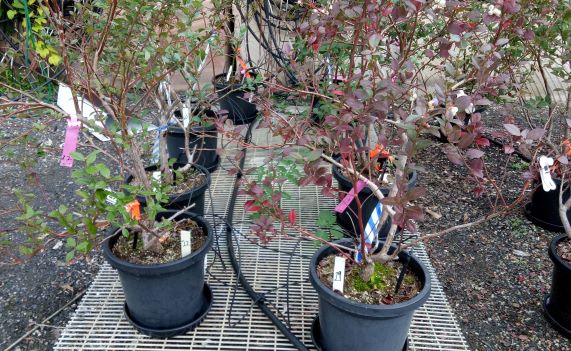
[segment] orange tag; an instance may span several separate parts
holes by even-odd
[[[571,156],[571,142],[567,139],[565,139],[562,143],[565,149],[565,153],[567,156]]]
[[[251,77],[247,67],[246,63],[241,57],[240,52],[240,48],[237,48],[236,51],[236,57],[237,61],[240,66],[242,70],[242,73],[246,76],[244,77],[249,78]]]
[[[376,144],[374,149],[370,151],[370,157],[371,159],[376,158],[388,158],[390,155],[389,151],[379,144]]]
[[[375,144],[375,149],[371,150],[369,155],[370,159],[381,158],[390,158],[390,154],[388,150],[384,148],[385,147],[379,144]],[[382,171],[381,170],[380,164],[376,163],[375,167],[378,171]]]
[[[140,208],[140,204],[137,199],[125,205],[125,207],[126,211],[130,214],[132,218],[136,220],[140,220],[141,219]]]

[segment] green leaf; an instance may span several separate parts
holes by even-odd
[[[319,212],[319,218],[317,222],[317,225],[322,228],[328,228],[332,226],[332,225],[336,223],[336,219],[332,212],[328,210],[324,210]]]
[[[52,54],[48,59],[48,61],[51,65],[56,66],[60,63],[62,59],[61,56],[60,56],[56,54]]]
[[[85,157],[80,153],[75,151],[73,152],[71,152],[70,155],[74,160],[81,161],[85,161]]]
[[[102,176],[106,178],[109,178],[111,174],[109,168],[108,168],[103,164],[100,165],[99,171]]]
[[[24,7],[23,3],[19,0],[14,0],[12,4],[13,7],[21,9],[24,9]]]
[[[336,224],[331,227],[331,233],[332,237],[336,240],[344,238],[343,237],[343,229],[338,225]]]
[[[75,248],[76,246],[76,240],[72,237],[68,237],[67,239],[66,246],[70,248]]]
[[[33,249],[29,247],[25,246],[20,246],[19,248],[19,252],[24,255],[27,256],[31,256],[33,253]]]
[[[96,151],[98,150],[92,152],[86,157],[85,161],[87,165],[89,165],[93,163],[96,159],[99,152],[100,151]]]
[[[83,241],[77,245],[76,250],[80,251],[81,253],[86,254],[91,248],[91,243],[88,241]]]
[[[73,250],[67,253],[65,258],[66,262],[68,262],[72,260],[75,256],[75,250]]]
[[[13,10],[9,10],[8,9],[7,14],[8,19],[13,20],[17,13],[17,11]]]
[[[92,236],[96,235],[97,231],[97,228],[95,224],[91,219],[88,219],[84,221],[87,229],[88,233]]]

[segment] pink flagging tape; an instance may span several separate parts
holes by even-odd
[[[354,198],[355,194],[355,188],[352,188],[347,194],[343,200],[335,207],[335,211],[339,213],[340,213],[344,212]],[[357,189],[357,193],[358,193],[364,188],[366,184],[364,181],[360,180],[357,183],[356,187]]]
[[[62,155],[60,161],[60,166],[67,167],[73,167],[73,159],[70,154],[76,150],[78,141],[79,131],[82,123],[78,121],[76,116],[72,115],[68,122],[65,135],[65,140],[64,142]]]

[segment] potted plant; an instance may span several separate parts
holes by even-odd
[[[241,70],[236,73],[237,69],[230,69],[226,72],[215,76],[213,80],[213,84],[219,97],[218,101],[222,112],[226,114],[227,118],[232,121],[235,125],[242,125],[251,123],[258,117],[258,111],[256,105],[252,100],[257,88],[257,86],[261,79],[260,75],[255,74],[255,72],[247,68],[244,62],[240,59],[242,63]]]
[[[165,210],[161,204],[166,202],[173,183],[181,172],[195,168],[208,175],[206,170],[191,163],[191,156],[178,170],[174,168],[167,151],[165,133],[169,118],[161,85],[174,71],[196,64],[195,56],[204,56],[205,41],[214,42],[206,29],[192,29],[192,24],[206,15],[201,3],[190,1],[162,3],[143,1],[113,2],[96,10],[91,2],[81,5],[82,16],[64,19],[57,4],[51,4],[47,24],[57,36],[57,50],[66,79],[59,91],[58,105],[43,101],[39,91],[25,91],[6,82],[0,82],[3,94],[0,98],[1,110],[9,115],[32,119],[37,125],[55,120],[67,121],[66,135],[60,159],[61,166],[73,168],[71,174],[77,186],[78,203],[60,204],[56,210],[47,213],[34,209],[24,194],[19,196],[24,212],[18,218],[28,236],[26,241],[14,240],[22,254],[33,254],[42,249],[44,243],[54,237],[67,238],[68,260],[87,252],[102,243],[105,257],[119,272],[125,294],[125,315],[138,330],[151,336],[166,337],[182,333],[198,325],[209,310],[213,295],[204,280],[204,258],[212,244],[214,234],[209,224],[197,214],[188,211],[195,206],[191,201],[178,210]],[[158,146],[159,174],[150,173],[144,168],[148,162],[144,155],[151,153],[154,145]],[[149,130],[146,124],[134,131],[130,122],[135,116],[148,121],[154,118],[158,130]],[[128,173],[137,180],[135,184],[124,185],[123,180]],[[84,33],[79,33],[72,28],[90,28]],[[56,222],[62,229],[56,230],[49,222]],[[143,209],[137,198],[143,199],[146,205]],[[107,126],[103,122],[108,118],[114,122]],[[108,227],[105,238],[99,232]],[[209,15],[215,17],[218,11],[211,11]],[[37,111],[46,111],[44,116]]]
[[[312,122],[312,108],[307,114],[287,115],[275,113],[271,101],[260,101],[264,125],[282,140],[267,147],[270,151],[264,166],[243,177],[243,192],[251,197],[244,206],[254,220],[252,228],[263,243],[275,235],[300,236],[326,244],[314,254],[310,264],[310,280],[319,295],[319,313],[312,328],[312,336],[317,348],[324,350],[401,350],[406,348],[408,331],[413,314],[430,296],[430,279],[424,266],[407,250],[422,242],[453,231],[470,227],[514,210],[524,201],[526,185],[512,202],[507,202],[501,193],[502,179],[494,179],[485,170],[482,120],[478,114],[474,114],[464,134],[457,125],[450,145],[443,145],[443,154],[453,163],[466,166],[466,176],[473,185],[474,195],[498,199],[497,204],[484,217],[412,238],[399,228],[415,234],[417,221],[422,220],[424,209],[415,203],[424,195],[426,190],[409,183],[419,149],[428,146],[426,136],[436,132],[426,80],[422,78],[423,67],[454,59],[441,44],[448,42],[450,34],[457,35],[476,52],[483,38],[489,38],[490,52],[478,52],[473,59],[482,62],[506,54],[505,48],[494,40],[494,36],[510,35],[520,29],[515,22],[497,27],[499,23],[516,16],[517,9],[506,3],[500,8],[501,16],[490,16],[472,3],[402,3],[365,1],[360,3],[333,1],[327,10],[316,8],[300,25],[295,43],[296,51],[290,64],[294,72],[307,64],[326,66],[331,84],[320,85],[323,76],[300,77],[300,86],[295,88],[268,84],[270,89],[287,91],[294,102],[308,96],[320,98],[320,106],[330,105],[319,124]],[[296,210],[281,208],[280,200],[287,197],[283,187],[286,181],[302,186],[312,184],[321,187],[322,196],[341,196],[339,212],[343,212],[354,201],[356,214],[352,233],[355,240],[331,241],[337,235],[331,213],[321,213],[313,230],[298,223]],[[442,94],[451,100],[450,110],[472,103],[472,96],[459,100],[453,89],[441,86]],[[477,84],[493,87],[494,78],[487,67],[479,65]],[[364,201],[359,195],[362,188],[367,188],[375,202],[372,213],[365,215]],[[334,185],[332,172],[343,176],[348,182],[346,189]],[[387,167],[392,167],[392,182],[385,182],[379,178]],[[485,30],[491,35],[476,35]]]
[[[546,95],[521,100],[521,107],[525,117],[534,114],[546,116],[541,120],[544,125],[528,131],[518,126],[513,120],[509,120],[506,129],[509,142],[505,147],[511,152],[517,149],[531,160],[530,168],[526,176],[536,182],[536,187],[524,211],[532,222],[550,231],[563,232],[552,239],[548,247],[548,254],[553,263],[552,281],[549,294],[544,298],[543,305],[546,318],[564,336],[571,339],[571,284],[571,227],[570,220],[571,200],[569,196],[570,189],[569,156],[571,156],[571,143],[569,139],[571,104],[571,90],[568,86],[566,91],[557,91],[548,78],[549,73],[564,81],[571,79],[571,34],[567,25],[571,14],[571,7],[567,4],[555,1],[550,1],[540,4],[530,3],[526,9],[529,20],[528,37],[533,39],[526,52],[539,74]],[[530,133],[540,135],[540,152],[530,152],[522,138],[529,137]],[[530,118],[526,118],[526,122],[531,125]]]
[[[175,158],[177,163],[187,163],[186,149],[188,144],[188,150],[195,151],[192,155],[195,163],[204,167],[211,173],[217,169],[220,161],[220,157],[217,153],[218,139],[218,134],[215,123],[217,115],[214,111],[200,103],[191,100],[189,104],[185,102],[183,107],[174,111],[174,115],[177,121],[182,121],[182,127],[176,126],[169,127],[167,131],[167,145],[169,154],[169,158]],[[186,134],[184,129],[189,130]]]

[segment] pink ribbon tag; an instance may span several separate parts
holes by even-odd
[[[65,134],[65,138],[62,155],[60,161],[60,166],[67,167],[73,167],[73,159],[70,154],[76,150],[81,122],[77,121],[77,116],[72,114],[68,121],[66,130]]]
[[[339,213],[340,213],[344,212],[354,198],[355,192],[355,188],[352,188],[347,194],[343,200],[335,207],[335,211]],[[364,181],[360,180],[357,183],[356,187],[357,189],[357,193],[358,193],[364,188],[366,184]]]

